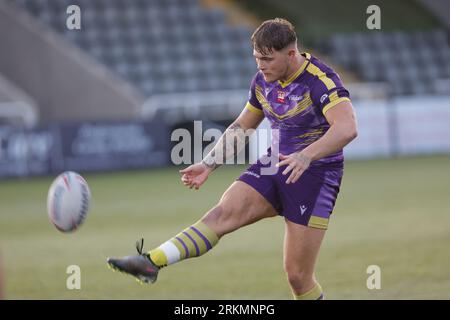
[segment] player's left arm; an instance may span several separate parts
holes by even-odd
[[[317,160],[331,154],[343,149],[350,142],[357,137],[357,123],[355,113],[352,105],[350,101],[343,101],[330,109],[325,113],[325,117],[330,125],[329,130],[321,138],[304,149],[302,152],[305,156],[309,157],[311,161]]]
[[[357,122],[353,107],[348,99],[337,104],[325,112],[325,117],[330,125],[330,127],[322,137],[301,151],[288,155],[280,155],[280,161],[277,166],[288,165],[282,173],[285,175],[292,171],[286,183],[294,183],[299,179],[301,175],[309,166],[311,162],[332,154],[340,150],[357,137]]]

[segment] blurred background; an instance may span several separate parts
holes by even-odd
[[[350,93],[359,123],[359,137],[346,148],[346,174],[319,260],[317,274],[329,299],[450,299],[450,210],[444,201],[450,189],[450,0],[340,1],[260,0],[248,1],[212,0],[0,0],[0,298],[15,299],[291,299],[282,266],[283,221],[279,218],[265,220],[225,237],[217,248],[203,257],[164,269],[156,286],[140,287],[127,277],[108,271],[105,262],[106,256],[132,254],[135,239],[143,236],[149,249],[161,243],[208,211],[245,166],[225,166],[216,172],[200,191],[185,190],[179,181],[178,168],[171,163],[172,131],[182,127],[197,135],[210,128],[224,129],[239,114],[246,102],[250,82],[256,70],[249,37],[263,20],[282,16],[295,24],[301,50],[312,53],[337,70]],[[53,177],[68,169],[84,174],[91,188],[94,202],[85,224],[74,234],[60,234],[46,218],[46,195]],[[66,289],[67,266],[77,264],[82,269],[82,289]],[[368,290],[366,269],[372,265],[379,265],[382,275],[381,289]],[[374,14],[366,11],[371,4],[380,8],[380,29],[369,30],[367,20]],[[73,12],[67,9],[73,4],[80,8],[81,30],[67,28]],[[201,119],[201,129],[192,123]]]

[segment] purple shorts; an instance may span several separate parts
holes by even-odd
[[[333,210],[338,195],[343,174],[343,168],[316,167],[312,166],[305,171],[296,183],[287,184],[285,183],[290,174],[285,175],[281,174],[286,167],[278,168],[276,174],[270,175],[261,174],[261,167],[268,167],[259,161],[255,164],[250,166],[237,180],[247,183],[262,195],[273,207],[278,213],[292,222],[310,227],[322,229],[327,229],[329,218]]]

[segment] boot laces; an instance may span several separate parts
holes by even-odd
[[[144,254],[143,253],[144,240],[142,237],[141,239],[136,241],[136,247],[137,251],[139,254],[140,255]]]

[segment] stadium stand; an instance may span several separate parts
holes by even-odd
[[[222,102],[232,95],[229,91],[235,90],[239,96],[246,90],[256,68],[249,41],[251,30],[246,26],[231,25],[223,9],[213,5],[214,1],[207,1],[210,5],[198,0],[9,0],[7,1],[25,10],[52,30],[57,32],[140,91],[143,97],[149,98],[140,111],[143,116],[155,115],[155,110],[172,107],[176,109],[192,104],[202,108],[231,110],[230,103],[237,103],[235,97],[226,103],[205,106],[196,96],[203,92],[216,92]],[[330,10],[324,13],[319,4],[309,3],[302,4],[306,10],[297,13],[298,3],[292,0],[287,0],[282,4],[272,0],[259,1],[266,6],[269,15],[279,14],[292,20],[301,31],[302,39],[321,50],[320,56],[325,53],[334,60],[333,66],[348,80],[347,74],[356,75],[364,82],[381,84],[376,91],[383,91],[387,82],[390,95],[435,94],[448,93],[450,74],[450,49],[448,33],[444,30],[420,31],[405,31],[353,33],[355,10],[361,13],[368,2],[349,1],[354,5],[344,8],[330,2]],[[420,13],[421,8],[416,4],[407,8],[416,22],[403,21],[401,27],[407,29],[416,24],[426,30],[437,27],[433,15]],[[386,3],[384,9],[390,13],[382,16],[389,31],[398,27],[394,16],[405,9],[405,0],[394,3]],[[69,30],[66,26],[68,5],[77,5],[81,8],[82,30]],[[360,91],[371,96],[375,95],[369,90],[354,90],[354,98]],[[323,21],[318,29],[314,17],[319,15]],[[237,109],[219,117],[233,117]],[[335,22],[335,10],[344,21]],[[259,9],[265,6],[259,5],[254,8]]]
[[[283,1],[269,0],[241,1],[242,6],[264,18],[269,18],[276,15],[288,18],[296,27],[299,32],[301,46],[312,47],[320,51],[319,58],[327,54],[327,60],[341,75],[346,82],[360,82],[372,86],[376,83],[386,83],[391,95],[448,94],[450,90],[449,81],[449,67],[450,63],[448,17],[450,6],[449,0],[418,1],[400,0],[378,2],[381,11],[382,31],[366,29],[367,7],[375,2],[368,0],[356,0],[334,1],[329,0],[309,1],[287,0]],[[348,77],[348,72],[357,77]],[[344,70],[339,70],[341,65]]]
[[[82,0],[11,0],[53,29],[62,34],[98,60],[135,85],[147,96],[157,93],[200,91],[247,88],[250,79],[256,70],[256,67],[249,44],[250,30],[245,27],[228,25],[223,10],[203,8],[197,0],[172,0],[168,1],[156,0],[149,1],[141,0],[98,0],[94,1]],[[67,30],[66,25],[67,14],[65,9],[70,5],[78,5],[82,12],[82,31]]]
[[[371,33],[336,34],[332,37],[328,48],[333,58],[339,63],[357,72],[364,81],[383,81],[388,82],[394,95],[413,95],[450,93],[444,84],[450,79],[450,36],[444,29],[440,30],[413,32]]]
[[[145,99],[133,85],[116,75],[86,52],[78,48],[59,34],[48,28],[42,23],[24,10],[7,1],[0,3],[0,72],[6,79],[31,97],[37,104],[39,119],[39,124],[43,124],[58,121],[83,121],[105,119],[116,120],[134,119],[138,113],[138,108]]]
[[[448,14],[450,11],[450,2],[447,0],[419,0],[421,4],[429,10],[440,20],[442,24],[446,26],[447,29],[450,29],[450,20]]]
[[[9,81],[8,79],[0,74],[0,125],[5,124],[12,124],[25,127],[32,127],[37,124],[38,118],[38,114],[36,102],[22,90]]]

